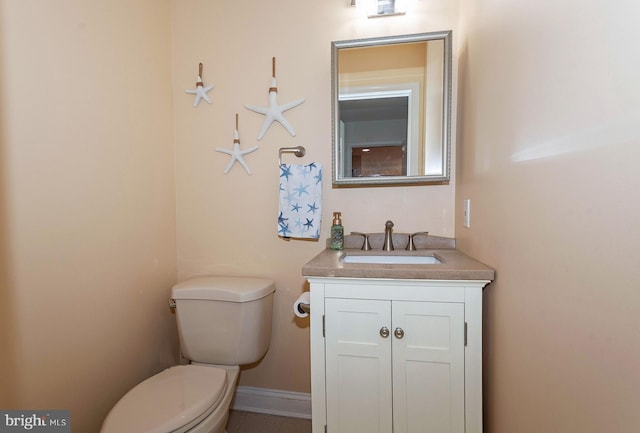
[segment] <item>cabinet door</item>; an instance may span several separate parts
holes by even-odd
[[[392,433],[391,362],[391,334],[384,338],[380,332],[381,328],[387,328],[391,333],[391,307],[389,301],[327,298],[325,302],[326,389],[327,423],[329,433]]]
[[[404,332],[400,339],[396,334],[393,338],[393,389],[394,433],[465,433],[464,402],[464,305],[453,303],[417,302],[392,301],[393,333],[399,328]]]

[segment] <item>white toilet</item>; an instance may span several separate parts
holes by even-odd
[[[189,365],[174,366],[142,382],[126,394],[112,409],[102,425],[101,433],[223,433],[228,419],[229,410],[239,373],[239,366],[253,363],[261,359],[267,351],[270,341],[274,282],[266,279],[233,277],[202,277],[185,281],[173,287],[172,296],[176,305],[176,316],[181,350],[184,357],[191,361]]]

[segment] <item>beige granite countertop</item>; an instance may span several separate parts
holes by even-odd
[[[302,275],[306,277],[331,277],[364,278],[420,279],[443,280],[493,280],[495,276],[495,270],[455,249],[448,248],[442,249],[424,249],[415,251],[397,250],[386,252],[379,250],[363,251],[358,248],[338,251],[326,249],[303,266]],[[357,255],[396,255],[435,256],[443,263],[437,264],[379,264],[343,263],[340,259],[344,254]]]

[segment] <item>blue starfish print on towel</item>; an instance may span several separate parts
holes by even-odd
[[[278,217],[278,223],[281,225],[286,224],[286,223],[288,220],[288,218],[284,218],[283,214],[281,211]]]
[[[296,212],[300,212],[298,211],[302,208],[301,207],[297,202],[291,206],[291,211]]]
[[[289,229],[289,228],[288,224],[279,224],[280,230],[279,228],[278,234],[281,234],[283,237],[287,237],[289,232],[290,234],[291,232]]]
[[[291,203],[296,197],[294,192],[286,189],[281,182],[279,189],[281,193],[281,200],[282,199],[286,200],[288,204],[292,204]],[[285,192],[283,196],[282,192]]]
[[[297,172],[302,178],[307,179],[310,175],[312,173],[305,168],[307,167],[302,165],[299,165],[295,166]],[[298,179],[300,178],[299,176]]]
[[[304,166],[309,168],[309,171],[311,171],[316,167],[316,163],[313,162]]]
[[[301,197],[303,193],[309,195],[309,193],[307,190],[309,187],[308,183],[307,185],[299,184],[301,185],[294,189],[298,194],[298,197]]]
[[[315,214],[315,213],[318,209],[315,202],[312,204],[307,204],[308,208],[309,208],[307,212],[307,213],[311,213]]]
[[[278,224],[281,228],[286,227],[287,232],[289,229],[289,224],[286,222],[289,221],[289,218],[285,218],[284,215],[283,216],[281,211],[279,216],[278,214]]]
[[[313,227],[313,219],[309,220],[307,217],[306,222],[304,225],[307,229],[307,230]]]
[[[280,177],[284,177],[288,180],[290,175],[292,175],[291,170],[291,166],[289,165],[284,164],[280,165],[281,170],[281,174]]]
[[[290,204],[296,197],[294,192],[292,191],[286,191],[286,196],[284,197],[287,201]]]
[[[316,184],[320,183],[322,180],[322,169],[321,169],[317,172],[319,173],[315,176],[314,177],[316,180]]]

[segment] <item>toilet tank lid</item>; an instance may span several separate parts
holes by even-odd
[[[275,283],[268,279],[245,277],[226,277],[208,276],[190,279],[175,285],[172,290],[172,298],[176,300],[207,300],[237,302],[246,302],[256,300],[267,296],[275,291]]]

